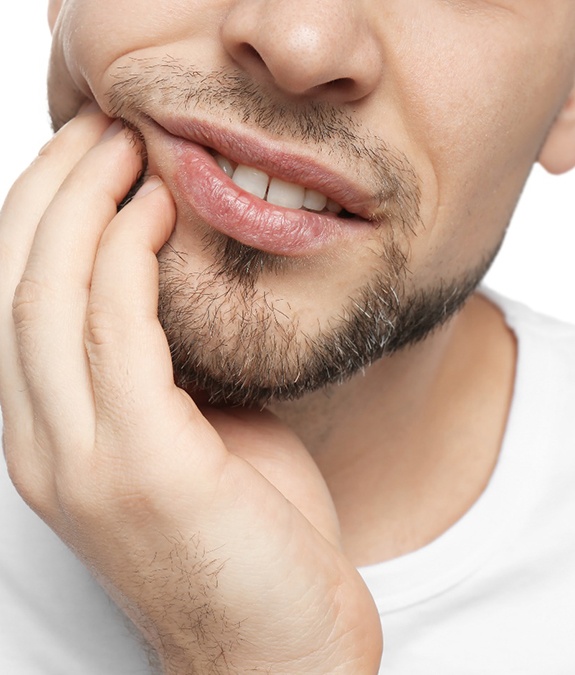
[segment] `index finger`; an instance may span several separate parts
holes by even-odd
[[[38,225],[45,211],[68,174],[89,149],[97,143],[103,132],[112,122],[94,105],[85,109],[58,132],[41,150],[38,156],[12,187],[0,212],[0,403],[3,412],[5,428],[9,430],[17,414],[20,428],[23,420],[30,420],[30,404],[25,380],[19,362],[12,312],[12,304],[16,288],[23,274]]]

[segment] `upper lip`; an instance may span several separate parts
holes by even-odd
[[[339,174],[312,158],[282,148],[271,139],[264,139],[254,131],[247,131],[230,130],[202,120],[173,117],[161,119],[145,115],[148,121],[163,128],[169,134],[212,149],[234,162],[260,169],[272,177],[319,191],[340,205],[348,212],[366,220],[373,220],[376,212],[381,205],[372,195],[354,183],[346,176]]]

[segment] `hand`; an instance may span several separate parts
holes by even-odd
[[[157,318],[158,273],[156,255],[171,234],[177,216],[171,195],[158,178],[149,179],[137,197],[118,213],[116,208],[143,169],[136,139],[93,108],[82,113],[61,130],[12,189],[0,217],[0,397],[4,418],[4,447],[10,474],[22,497],[80,557],[157,652],[165,673],[327,673],[372,674],[378,671],[381,646],[379,619],[367,589],[339,548],[337,519],[325,483],[301,442],[271,414],[242,410],[199,410],[190,397],[174,385],[169,349]]]

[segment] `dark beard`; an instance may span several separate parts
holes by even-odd
[[[271,402],[292,400],[331,384],[343,382],[378,359],[422,340],[454,315],[478,285],[496,254],[496,249],[477,268],[456,281],[442,281],[433,288],[406,293],[404,286],[406,260],[398,245],[386,246],[386,267],[390,272],[378,274],[353,297],[347,298],[340,313],[329,326],[310,336],[299,329],[297,318],[277,309],[270,294],[257,289],[256,282],[263,274],[279,275],[290,262],[217,235],[208,245],[216,254],[216,261],[210,269],[198,276],[185,272],[185,256],[167,248],[160,255],[160,292],[159,317],[171,348],[176,384],[194,395],[199,389],[213,405],[262,407]]]
[[[201,73],[190,64],[168,57],[162,60],[133,59],[116,69],[117,82],[110,88],[109,101],[113,116],[123,117],[136,131],[151,102],[160,100],[162,109],[184,111],[192,117],[215,112],[243,126],[314,148],[317,156],[334,157],[339,170],[355,175],[376,204],[371,220],[381,239],[369,282],[346,298],[342,297],[339,311],[311,333],[304,331],[298,320],[298,314],[273,294],[273,277],[291,276],[300,262],[276,256],[246,246],[216,233],[206,243],[213,264],[203,271],[191,273],[186,256],[166,246],[160,254],[160,286],[159,317],[171,347],[176,383],[191,393],[202,390],[213,404],[246,406],[297,398],[309,392],[344,380],[376,360],[421,340],[452,316],[480,282],[496,251],[459,279],[441,279],[431,288],[418,288],[408,269],[409,242],[421,229],[419,176],[405,155],[365,129],[352,116],[324,101],[291,101],[257,83],[242,71],[226,70]]]

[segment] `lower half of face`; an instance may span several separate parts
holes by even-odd
[[[347,118],[331,109],[330,133],[327,137],[317,116],[329,114],[303,105],[280,113],[272,102],[254,108],[253,96],[244,89],[222,88],[224,75],[202,75],[193,115],[182,120],[164,120],[162,108],[179,109],[180,91],[190,92],[190,76],[185,87],[172,86],[175,96],[162,94],[162,106],[149,103],[166,71],[153,62],[147,65],[157,76],[138,81],[137,91],[129,95],[125,81],[111,95],[122,116],[139,130],[147,148],[149,173],[162,175],[175,198],[178,216],[175,232],[160,254],[159,316],[170,345],[177,384],[191,392],[202,391],[214,404],[263,405],[271,401],[291,399],[333,383],[341,382],[379,358],[427,337],[431,331],[449,319],[477,286],[500,244],[505,227],[486,226],[480,235],[463,222],[451,230],[436,225],[434,218],[459,218],[461,202],[444,207],[445,214],[437,214],[436,199],[423,202],[423,177],[404,153],[371,135],[353,131]],[[222,134],[203,100],[208,89],[210,99],[219,98],[216,118],[241,110],[245,117],[265,112],[273,122],[273,132],[260,130],[252,148],[245,148],[252,138],[243,136],[238,148],[234,141],[241,122]],[[302,127],[314,124],[316,137],[306,145],[322,149],[337,144],[340,156],[333,172],[315,164],[303,150]],[[297,141],[297,150],[275,152],[273,135]],[[260,168],[275,165],[283,180]],[[483,216],[498,210],[492,204],[482,206]],[[305,177],[294,180],[292,164]],[[270,135],[270,144],[261,147],[261,136]],[[497,222],[507,222],[509,214],[497,214]],[[372,205],[374,215],[370,218],[363,203]]]
[[[369,221],[332,204],[333,211],[279,206],[237,187],[207,148],[194,148],[211,166],[190,170],[181,164],[178,151],[172,154],[178,168],[171,169],[170,153],[154,153],[154,141],[149,137],[151,171],[166,178],[178,205],[178,219],[174,234],[160,254],[160,292],[159,315],[170,345],[178,384],[189,391],[202,390],[215,404],[262,405],[272,400],[293,399],[324,386],[345,380],[377,359],[422,339],[452,316],[478,284],[500,245],[503,229],[489,240],[438,242],[434,230],[427,232],[421,216],[420,194],[414,171],[405,176],[399,169],[387,179],[397,187],[387,198],[386,214],[380,212],[378,221]],[[460,264],[461,245],[476,247],[462,256],[466,263]],[[153,156],[162,156],[161,169]],[[273,177],[269,179],[268,193],[273,187]],[[289,199],[291,187],[284,188]]]
[[[489,61],[490,44],[479,49],[478,31],[469,18],[449,15],[444,3],[427,0],[422,33],[407,50],[405,26],[415,24],[399,14],[394,29],[403,37],[387,55],[388,73],[361,101],[347,102],[319,96],[291,97],[237,64],[218,42],[220,14],[207,12],[197,28],[188,8],[173,26],[175,12],[125,27],[127,6],[116,10],[106,1],[108,15],[94,3],[71,0],[56,32],[51,95],[53,117],[63,122],[83,96],[95,97],[107,114],[124,118],[140,132],[148,153],[148,172],[161,175],[176,200],[178,219],[173,236],[160,253],[160,319],[170,343],[177,383],[190,391],[201,389],[216,403],[247,405],[292,398],[348,377],[375,360],[422,339],[457,310],[479,282],[501,243],[513,207],[552,117],[552,109],[540,105],[525,113],[538,87],[523,95],[508,91],[516,82],[521,93],[530,79],[517,71],[524,47],[497,48],[499,59]],[[107,43],[101,46],[82,28],[97,18],[111,26]],[[389,18],[378,34],[382,45],[388,45]],[[558,82],[550,93],[559,101],[561,88]],[[443,41],[429,43],[442,26]],[[428,26],[436,11],[437,32]],[[461,39],[452,37],[458,20]],[[183,39],[181,23],[190,22]],[[501,27],[491,36],[495,45]],[[477,40],[469,55],[470,38]],[[468,69],[477,68],[471,81]]]

